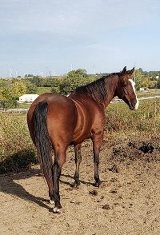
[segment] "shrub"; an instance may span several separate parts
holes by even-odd
[[[35,154],[33,150],[24,149],[21,151],[19,151],[13,154],[2,160],[1,159],[0,166],[0,174],[2,174],[10,172],[18,172],[20,171],[29,169],[31,165],[31,164],[35,163],[33,164],[37,163],[37,158],[36,160]]]
[[[28,130],[26,120],[26,115],[24,114],[0,113],[0,144],[1,142],[0,149],[0,173],[4,173],[8,171],[19,171],[21,167],[23,169],[28,168],[29,164],[35,162],[35,156],[34,149]]]

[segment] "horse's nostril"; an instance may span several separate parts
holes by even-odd
[[[137,102],[137,100],[134,100],[133,102],[133,106],[135,106]]]
[[[138,110],[139,102],[137,99],[135,101],[134,99],[131,103],[132,108],[136,110],[137,108]]]

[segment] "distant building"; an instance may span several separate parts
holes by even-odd
[[[146,87],[141,87],[140,90],[142,92],[149,92],[149,89]]]
[[[25,103],[23,102],[31,103],[40,95],[34,94],[25,94],[19,97],[19,103]]]

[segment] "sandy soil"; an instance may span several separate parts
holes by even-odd
[[[0,176],[0,200],[1,204],[0,209],[0,235],[36,234],[40,235],[75,234],[80,235],[84,234],[89,235],[115,235],[160,235],[160,149],[159,145],[160,141],[158,139],[141,141],[137,139],[133,142],[127,139],[110,143],[105,140],[102,149],[101,154],[100,175],[103,182],[99,189],[93,187],[93,167],[91,146],[89,142],[85,143],[82,150],[83,157],[83,161],[81,165],[81,184],[79,189],[73,189],[70,185],[73,181],[74,168],[75,168],[73,151],[69,151],[66,164],[63,169],[60,186],[61,200],[63,207],[60,214],[53,214],[52,207],[48,202],[48,190],[38,166],[33,166],[31,170],[22,173]]]

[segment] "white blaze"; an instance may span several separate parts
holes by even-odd
[[[135,82],[131,79],[128,80],[130,81],[134,92],[136,97],[136,101],[137,101],[135,106],[135,110],[137,110],[139,105],[139,101],[136,94],[135,86]]]

